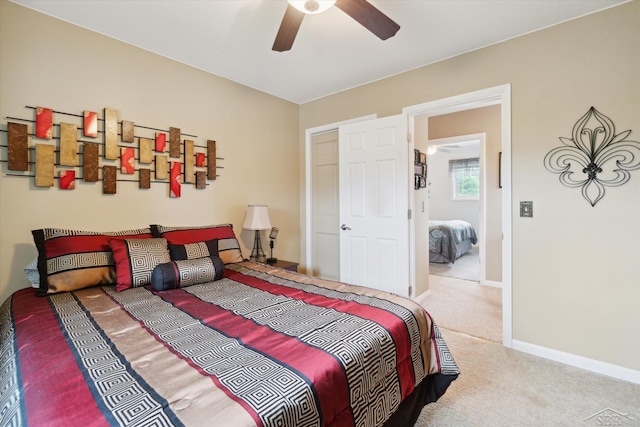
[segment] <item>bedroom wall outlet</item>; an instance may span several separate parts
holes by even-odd
[[[529,217],[529,218],[533,217],[533,212],[532,201],[521,201],[520,204],[520,217]]]

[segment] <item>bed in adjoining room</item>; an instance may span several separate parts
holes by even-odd
[[[431,220],[429,223],[429,262],[440,263],[455,263],[455,260],[470,250],[472,246],[477,243],[477,237],[475,229],[469,222],[461,220],[450,220],[446,221],[436,220]]]
[[[440,398],[460,373],[435,323],[421,306],[409,299],[372,289],[326,280],[244,260],[231,224],[199,227],[171,227],[156,225],[141,229],[107,233],[59,229],[33,230],[33,237],[38,251],[37,274],[30,276],[36,289],[21,289],[8,298],[0,307],[1,360],[0,425],[129,426],[412,426],[425,405]]]

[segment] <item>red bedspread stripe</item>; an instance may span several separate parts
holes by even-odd
[[[379,324],[390,333],[395,344],[398,363],[398,373],[403,399],[413,391],[415,384],[414,368],[411,358],[411,344],[405,322],[393,313],[376,307],[352,301],[347,301],[331,298],[316,294],[308,293],[298,289],[266,282],[258,278],[230,270],[225,268],[224,276],[240,283],[274,294],[286,296],[309,304],[333,309],[337,311],[357,316]]]
[[[186,292],[174,292],[168,293],[156,292],[157,295],[181,310],[198,319],[204,324],[230,337],[237,338],[242,337],[242,344],[259,352],[277,362],[288,366],[307,378],[309,383],[315,386],[316,397],[325,423],[331,422],[339,413],[342,418],[346,408],[349,413],[348,425],[353,425],[353,415],[350,410],[347,381],[340,363],[332,356],[321,350],[306,344],[292,337],[277,332],[266,326],[262,326],[251,320],[204,301]],[[335,365],[330,369],[326,369],[326,365]],[[323,376],[329,371],[331,377]],[[236,400],[235,396],[228,394]]]
[[[58,324],[56,314],[48,299],[36,297],[31,289],[16,292],[13,298],[14,316],[19,360],[20,365],[28,425],[90,425],[94,426],[109,425],[102,412],[95,402],[91,392]],[[46,401],[41,400],[46,396]]]

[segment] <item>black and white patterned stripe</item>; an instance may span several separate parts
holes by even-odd
[[[80,236],[91,236],[102,235],[118,237],[119,236],[133,236],[143,234],[150,234],[151,232],[150,228],[127,230],[112,232],[95,232],[65,229],[51,228],[43,229],[44,241],[59,237]]]
[[[151,281],[151,276],[154,269],[158,264],[171,262],[167,246],[167,240],[160,238],[154,239],[125,239],[125,244],[127,245],[129,260],[131,267],[131,279],[133,287],[148,285]]]
[[[23,397],[20,391],[19,384],[19,375],[18,356],[15,339],[15,328],[11,313],[12,296],[4,302],[0,308],[0,320],[1,324],[0,335],[0,342],[3,343],[0,355],[0,377],[2,380],[0,383],[0,401],[3,405],[0,409],[0,425],[5,426],[19,426],[26,425],[26,411],[23,405]]]
[[[68,271],[97,267],[115,267],[115,263],[112,252],[90,252],[70,254],[48,259],[47,262],[47,268],[48,274],[55,274]]]

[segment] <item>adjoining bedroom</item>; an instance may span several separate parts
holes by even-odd
[[[271,0],[196,1],[174,0],[0,0],[0,427],[64,426],[175,427],[372,427],[601,425],[605,419],[632,426],[640,420],[640,322],[637,249],[640,219],[640,0],[503,1]],[[583,166],[585,151],[596,151]]]
[[[427,165],[426,195],[418,194],[428,210],[429,222],[429,291],[433,309],[442,316],[445,324],[454,329],[495,342],[503,342],[502,289],[502,257],[501,238],[502,228],[501,147],[501,105],[474,106],[445,114],[424,114],[415,119],[417,145],[425,152]]]

